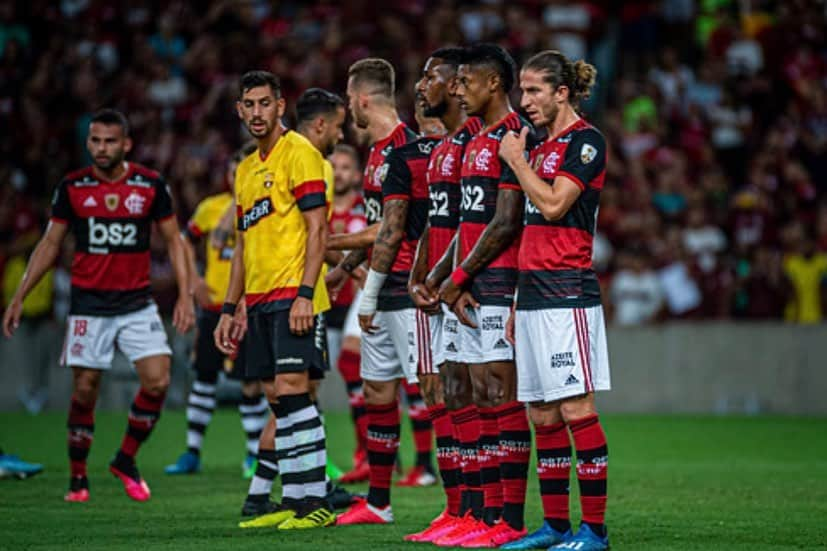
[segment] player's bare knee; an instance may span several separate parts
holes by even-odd
[[[491,402],[489,389],[484,377],[476,377],[472,375],[471,381],[472,385],[472,399],[475,404],[480,407],[493,407],[494,404]]]
[[[363,383],[363,391],[366,404],[371,405],[384,405],[393,403],[396,398],[396,394],[398,390],[398,383],[395,381],[371,381],[365,380]]]
[[[428,407],[432,407],[436,405],[444,402],[441,380],[438,375],[424,375],[420,377],[419,385],[423,400]]]
[[[264,392],[267,398],[268,402],[272,403],[276,403],[278,401],[278,397],[276,385],[275,380],[269,381],[261,381],[261,385]]]
[[[593,394],[587,394],[560,401],[559,408],[563,421],[567,423],[593,415],[597,413],[593,398]]]
[[[277,396],[287,395],[302,394],[309,392],[309,382],[307,372],[302,372],[300,373],[288,373],[277,375],[275,384]]]
[[[546,426],[558,423],[562,420],[559,405],[558,403],[549,403],[540,402],[536,403],[530,403],[528,412],[530,420],[534,426]]]
[[[96,373],[85,370],[75,374],[74,381],[74,386],[73,399],[84,405],[90,405],[95,403],[98,396],[100,384],[100,376]]]
[[[441,375],[443,380],[445,406],[451,410],[456,410],[469,406],[473,401],[472,384],[470,378],[470,374],[467,366],[463,364],[458,364],[451,362],[446,362],[441,371]]]
[[[241,388],[242,394],[246,397],[255,397],[259,396],[262,392],[261,386],[259,382],[255,381],[245,381],[241,383]]]
[[[361,340],[359,337],[351,336],[346,336],[342,341],[341,350],[347,350],[351,352],[360,353]]]

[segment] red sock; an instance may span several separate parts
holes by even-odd
[[[89,404],[82,404],[73,397],[70,406],[67,425],[68,431],[68,452],[70,460],[71,477],[87,477],[87,459],[93,439],[94,429],[94,413],[95,403]]]
[[[554,529],[563,532],[570,528],[569,511],[569,485],[571,465],[571,449],[568,431],[564,422],[554,424],[535,427],[537,454],[537,469],[545,521]]]
[[[531,436],[525,403],[514,401],[502,405],[496,408],[496,417],[498,422],[500,451],[502,455],[500,462],[500,468],[503,492],[503,520],[515,529],[522,530],[524,525],[524,511],[527,483],[528,466],[530,461],[531,443]]]
[[[481,423],[478,409],[476,405],[470,405],[463,408],[451,411],[451,417],[457,431],[460,449],[460,454],[463,484],[467,490],[459,514],[464,515],[469,509],[476,518],[482,518],[483,508],[483,496],[480,473],[479,453],[478,449],[481,431]]]
[[[337,367],[345,383],[348,394],[350,410],[355,432],[356,444],[355,457],[362,457],[366,452],[366,444],[367,422],[362,381],[360,375],[360,362],[361,356],[359,352],[343,348],[339,357]]]
[[[424,402],[417,384],[405,382],[403,384],[406,395],[408,406],[408,415],[411,421],[414,443],[416,451],[416,466],[420,466],[425,468],[429,471],[433,472],[432,457],[433,443],[432,426],[428,409]]]
[[[390,487],[392,474],[400,439],[400,418],[398,401],[392,403],[378,406],[367,405],[368,431],[367,447],[370,470],[369,482],[368,503],[376,507],[383,508],[390,504]]]
[[[497,408],[485,408],[479,407],[481,428],[479,452],[479,458],[481,478],[484,501],[484,510],[485,520],[490,524],[500,518],[503,506],[503,491],[500,468],[500,431],[497,418]]]
[[[159,419],[166,393],[155,396],[140,388],[130,408],[127,430],[121,445],[121,451],[123,455],[134,458],[141,444],[146,440]]]
[[[577,458],[577,474],[581,495],[582,521],[599,529],[598,533],[602,532],[605,514],[607,497],[607,470],[608,452],[605,434],[596,414],[569,423],[575,446]]]
[[[455,455],[456,446],[453,437],[453,424],[443,403],[429,408],[430,418],[436,434],[437,454],[437,461],[444,488],[448,513],[455,516],[459,514],[460,498],[459,480],[460,476],[459,464]]]

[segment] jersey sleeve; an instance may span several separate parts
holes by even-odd
[[[324,173],[323,160],[320,153],[310,146],[297,148],[290,170],[289,186],[300,210],[307,211],[326,205],[326,187]]]
[[[153,220],[159,221],[173,216],[174,212],[171,192],[169,187],[163,179],[158,179],[156,183],[156,194],[152,206],[151,215]]]
[[[606,166],[606,158],[607,154],[605,141],[602,135],[594,129],[589,128],[575,133],[566,150],[563,162],[557,173],[558,176],[564,176],[574,181],[581,189],[585,189],[590,183],[602,173]]]
[[[50,219],[64,224],[70,222],[74,216],[74,212],[69,199],[68,188],[68,183],[63,179],[55,189],[52,199],[51,206],[51,214]]]
[[[409,167],[397,150],[393,150],[387,156],[384,165],[379,169],[382,171],[381,175],[383,202],[391,200],[404,200],[408,201],[411,199],[412,185],[412,176]]]
[[[211,211],[208,200],[202,200],[197,206],[195,211],[186,226],[186,234],[192,239],[199,239],[213,228],[210,227],[211,217]]]

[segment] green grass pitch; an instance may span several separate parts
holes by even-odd
[[[443,502],[440,488],[392,490],[396,522],[393,526],[347,527],[286,533],[237,529],[239,510],[248,485],[239,475],[244,443],[238,415],[234,409],[219,410],[206,436],[201,475],[169,478],[161,470],[182,451],[185,425],[183,412],[166,412],[152,437],[139,454],[139,464],[154,493],[150,503],[132,503],[105,467],[120,441],[126,421],[124,413],[98,413],[89,470],[92,496],[88,504],[67,504],[62,501],[68,478],[63,413],[49,413],[34,418],[23,414],[0,414],[0,444],[8,451],[45,464],[46,472],[28,481],[0,480],[0,550],[13,550],[224,550],[358,549],[363,551],[427,548],[422,544],[404,544],[403,535],[421,529],[440,510]],[[613,549],[646,550],[739,550],[827,549],[827,420],[772,417],[742,418],[605,415],[604,420],[610,451],[608,526]],[[345,414],[327,414],[330,453],[339,466],[348,467],[351,448],[351,427]],[[535,529],[542,517],[535,475],[531,476],[527,501],[527,523]],[[409,434],[405,432],[402,459],[409,465],[413,457]]]

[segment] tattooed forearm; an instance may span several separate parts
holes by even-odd
[[[350,274],[363,262],[367,259],[367,249],[356,249],[350,252],[349,252],[340,265],[344,271]]]
[[[428,244],[429,226],[426,226],[418,242],[415,257],[409,279],[409,285],[424,282],[428,274],[427,263],[428,265]]]
[[[383,209],[383,217],[379,231],[377,235],[372,254],[371,269],[381,273],[388,273],[393,264],[405,234],[405,226],[408,209],[408,201],[395,199],[385,202]]]
[[[508,189],[499,189],[495,214],[462,264],[462,268],[473,277],[508,247],[518,236],[522,228],[523,194],[519,191]]]
[[[458,232],[449,244],[449,245],[442,257],[437,262],[428,275],[429,278],[440,284],[450,275],[454,268],[455,262],[455,251],[457,247],[458,236]]]

